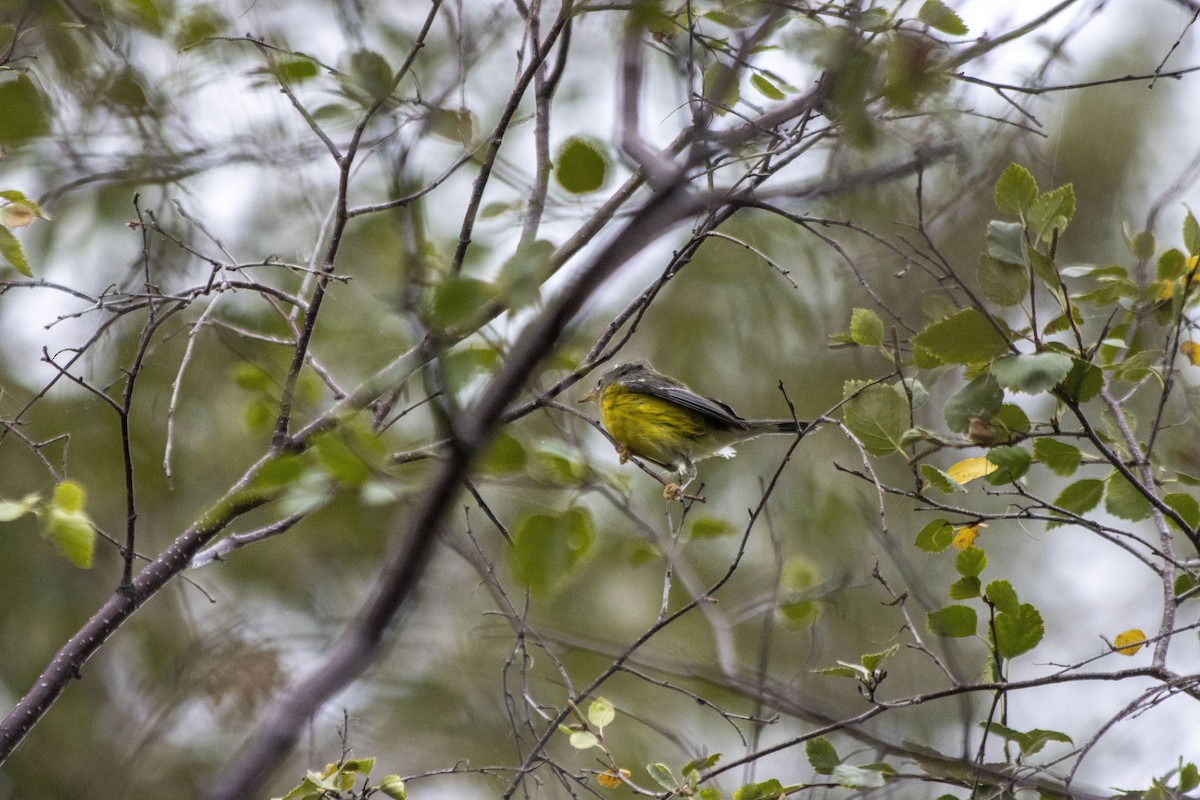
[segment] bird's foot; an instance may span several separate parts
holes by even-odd
[[[703,496],[686,494],[685,490],[685,486],[672,482],[665,484],[663,492],[663,497],[668,500],[673,500],[682,502],[691,501],[704,503],[706,500]]]
[[[617,452],[620,465],[623,465],[628,462],[632,456],[632,454],[628,447],[624,445],[617,445]]]

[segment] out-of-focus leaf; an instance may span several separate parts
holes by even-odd
[[[521,519],[513,530],[513,546],[509,550],[509,556],[517,581],[537,595],[546,595],[565,581],[591,551],[595,538],[594,525],[590,514],[586,509],[574,508],[558,514],[534,514]]]
[[[6,79],[0,80],[0,145],[16,146],[29,139],[45,135],[51,131],[44,100],[30,79],[21,74],[10,72],[0,74]]]
[[[715,61],[703,72],[703,95],[705,99],[714,104],[714,110],[719,115],[723,115],[738,103],[740,96],[738,75],[736,70],[720,61]]]

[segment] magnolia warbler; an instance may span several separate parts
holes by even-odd
[[[680,382],[661,374],[643,362],[630,362],[615,367],[601,377],[593,390],[579,402],[593,401],[599,405],[601,424],[616,443],[621,464],[631,456],[637,456],[665,468],[677,470],[681,484],[668,484],[664,493],[667,497],[682,498],[684,489],[698,474],[694,462],[713,455],[731,459],[735,452],[729,445],[768,434],[803,434],[811,423],[795,420],[745,420],[724,403],[696,393]]]

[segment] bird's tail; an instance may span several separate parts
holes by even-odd
[[[815,424],[806,420],[765,420],[753,421],[749,423],[749,428],[755,435],[774,434],[797,434],[806,431]]]

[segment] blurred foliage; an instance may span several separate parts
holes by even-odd
[[[740,211],[719,224],[672,231],[606,284],[526,382],[522,400],[536,399],[579,366],[599,336],[614,333],[618,361],[642,358],[751,418],[834,417],[791,453],[783,437],[743,445],[737,460],[702,462],[703,505],[663,504],[660,484],[618,460],[609,443],[575,414],[582,383],[507,425],[482,456],[384,660],[318,716],[271,792],[496,797],[554,712],[571,715],[545,752],[563,771],[542,783],[547,797],[582,791],[565,774],[625,795],[624,780],[651,791],[766,798],[801,783],[830,783],[865,794],[913,766],[963,795],[981,735],[989,737],[989,762],[1083,744],[1107,712],[1082,703],[1077,716],[991,716],[984,693],[815,738],[810,731],[883,702],[978,680],[1017,679],[1009,663],[1083,662],[1112,630],[1117,653],[1135,658],[1133,632],[1156,629],[1161,591],[1095,610],[1078,563],[1154,536],[1132,523],[1167,514],[1179,546],[1197,523],[1195,438],[1172,431],[1195,407],[1194,287],[1200,230],[1178,201],[1195,198],[1181,162],[1182,94],[1164,78],[1030,96],[982,77],[1006,67],[1031,88],[1153,72],[1180,34],[1165,21],[1108,40],[1089,29],[1132,13],[1128,4],[1075,4],[1073,22],[1037,28],[1038,44],[1001,50],[993,31],[1018,27],[976,4],[582,3],[523,99],[507,109],[511,85],[535,56],[530,30],[546,37],[558,5],[530,27],[527,4],[445,4],[420,49],[412,49],[430,4],[0,0],[0,691],[6,712],[119,582],[128,517],[125,458],[136,485],[137,571],[204,513],[269,449],[285,393],[297,428],[328,416],[330,427],[270,463],[252,488],[274,497],[233,524],[230,536],[286,528],[183,574],[117,632],[0,771],[0,799],[195,795],[236,751],[271,699],[312,668],[363,602],[439,462],[439,445],[504,366],[523,328],[658,187],[641,185],[579,253],[562,248],[640,173],[620,137],[628,112],[610,97],[627,29],[644,53],[647,77],[638,133],[660,149],[697,120],[716,120],[688,150],[696,195],[737,196]],[[1149,797],[1195,790],[1196,753],[1176,750],[1123,760],[1102,740],[1096,781],[1139,781]],[[1156,459],[1153,483],[1137,484],[1063,423],[1071,404],[1097,406],[1102,380],[1129,413],[1096,412],[1097,441],[1128,457],[1121,418]],[[330,410],[400,356],[433,341],[427,361],[358,409]],[[336,229],[336,262],[303,367],[289,389],[289,366]],[[654,634],[593,697],[566,703],[660,619],[694,601],[697,607]],[[739,127],[798,100],[820,84],[822,103],[727,147]],[[805,751],[761,758],[748,787],[726,766],[747,752],[794,739]],[[1194,621],[1195,552],[1180,552],[1180,626]],[[353,215],[338,229],[338,163],[355,140],[359,149],[346,198]],[[925,147],[958,144],[954,157],[897,176],[886,172]],[[748,538],[746,524],[784,458],[790,459]],[[1048,503],[1022,519],[1004,518],[1032,492]],[[1163,73],[1196,49],[1188,31]],[[614,322],[640,296],[647,298],[624,328]]]

